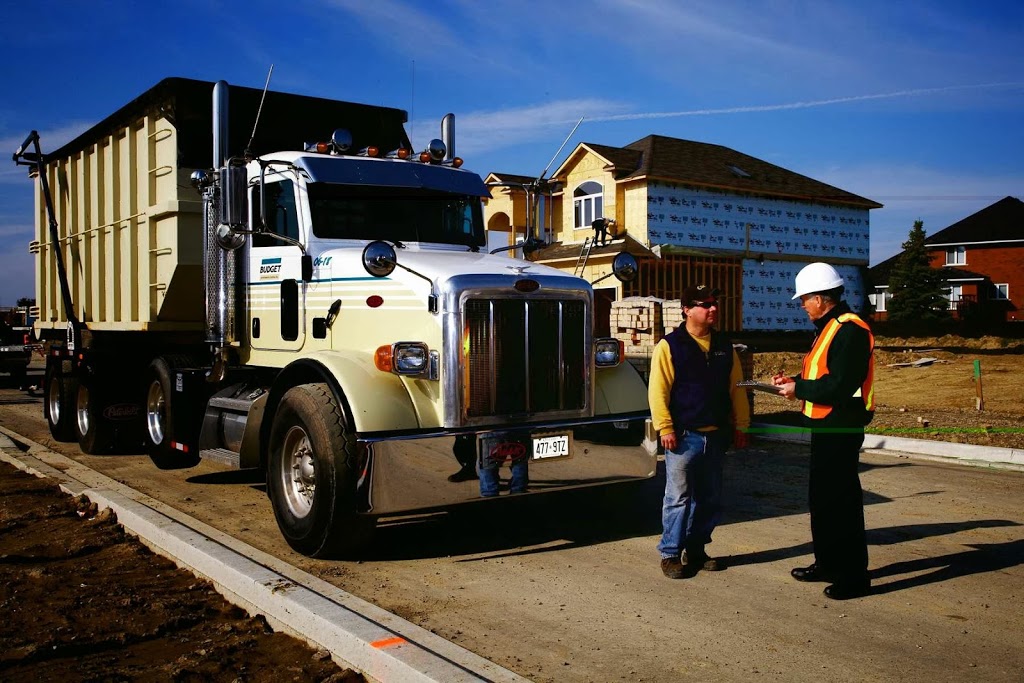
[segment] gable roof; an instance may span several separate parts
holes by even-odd
[[[1024,240],[1024,202],[1012,196],[1008,196],[925,239],[925,245],[959,244],[1015,240]]]
[[[903,252],[900,252],[868,269],[868,286],[879,287],[887,286],[892,272]],[[983,281],[991,279],[988,275],[974,272],[958,267],[942,267],[941,270],[947,282],[953,282],[979,280]]]
[[[529,176],[491,171],[485,179],[486,182],[490,182],[492,178],[497,182],[514,183],[525,184],[533,182],[536,178]]]
[[[649,178],[679,183],[754,194],[851,205],[863,208],[882,208],[881,204],[723,146],[656,135],[650,135],[620,148],[590,143],[580,144],[610,162],[615,180]]]

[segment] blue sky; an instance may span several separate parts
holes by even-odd
[[[44,149],[51,151],[169,75],[261,87],[273,63],[273,90],[405,108],[410,114],[409,134],[418,147],[438,135],[438,120],[449,111],[456,113],[456,151],[473,171],[537,175],[544,169],[581,116],[584,121],[552,164],[552,171],[580,141],[619,146],[653,133],[724,145],[885,204],[871,213],[872,265],[896,253],[917,218],[930,235],[1008,195],[1024,198],[1024,4],[1017,1],[711,1],[573,0],[546,2],[491,0],[294,0],[290,2],[191,0],[168,2],[0,0],[4,31],[0,44],[0,151],[0,307],[33,293],[32,262],[28,254],[33,206],[31,183],[9,157],[31,129],[40,130]]]

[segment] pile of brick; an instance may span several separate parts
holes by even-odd
[[[650,364],[654,348],[664,335],[664,328],[662,318],[662,300],[654,297],[628,297],[620,300],[612,302],[610,328],[613,336],[623,342],[626,358],[645,378],[649,376]]]
[[[671,333],[684,324],[684,319],[681,300],[675,299],[673,300],[665,300],[662,304],[662,319],[664,327],[664,334],[666,335]]]
[[[624,343],[625,358],[647,379],[649,375],[654,348],[661,339],[685,324],[680,299],[664,300],[653,297],[628,297],[621,300],[612,302],[610,321],[610,328],[613,336]],[[753,370],[753,354],[748,352],[746,345],[736,345],[745,379],[751,379]],[[754,392],[750,392],[752,405]]]

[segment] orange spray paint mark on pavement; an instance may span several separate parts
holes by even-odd
[[[392,637],[371,642],[371,646],[375,648],[384,648],[396,646],[407,642],[403,637]]]

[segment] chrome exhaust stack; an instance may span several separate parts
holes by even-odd
[[[455,118],[453,113],[448,113],[442,118],[441,125],[441,139],[445,146],[446,150],[445,156],[443,161],[447,164],[451,163],[455,156],[455,145],[454,141],[455,129]]]
[[[229,122],[228,118],[229,88],[227,81],[218,81],[214,86],[212,102],[213,135],[212,166],[215,171],[215,181],[207,185],[204,192],[204,263],[206,342],[213,346],[216,357],[209,378],[213,381],[219,381],[223,374],[227,348],[236,340],[235,312],[236,251],[244,242],[244,236],[235,230],[245,225],[245,167],[231,164],[229,152]]]

